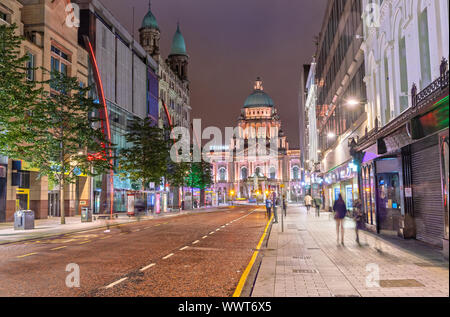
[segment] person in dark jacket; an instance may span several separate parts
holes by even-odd
[[[338,199],[334,204],[333,209],[335,213],[336,226],[337,238],[337,242],[339,245],[339,230],[341,233],[341,242],[343,246],[344,244],[344,219],[346,215],[347,211],[346,205],[343,199],[341,194],[340,193]]]
[[[266,210],[268,218],[270,219],[271,215],[271,212],[272,202],[268,197],[266,200]]]
[[[364,227],[364,215],[362,209],[362,203],[360,199],[357,199],[354,203],[353,207],[354,207],[355,230],[356,236],[356,241],[359,245],[360,244],[359,239],[359,230],[363,229]]]

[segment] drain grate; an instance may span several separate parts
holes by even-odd
[[[293,259],[301,259],[306,260],[307,259],[311,259],[311,256],[293,256]]]
[[[302,274],[315,274],[319,272],[315,269],[293,269],[293,273]]]
[[[429,267],[438,268],[447,267],[449,266],[443,263],[413,263],[417,266],[422,267]]]
[[[414,279],[403,279],[401,280],[380,280],[380,287],[385,288],[408,287],[425,287],[425,285],[421,284],[421,283]]]

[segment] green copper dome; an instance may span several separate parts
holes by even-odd
[[[274,103],[270,96],[263,91],[262,82],[258,77],[255,86],[254,91],[246,100],[244,104],[244,108],[263,107],[274,107]]]
[[[171,50],[170,55],[183,55],[187,56],[186,47],[185,41],[183,36],[180,31],[179,25],[178,23],[177,28],[177,29],[174,35],[172,43],[172,47]]]
[[[150,7],[149,10],[145,17],[144,18],[142,24],[142,28],[147,28],[160,30],[157,22],[155,17],[152,13]]]

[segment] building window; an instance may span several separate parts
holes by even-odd
[[[270,170],[270,179],[275,179],[276,177],[276,171],[275,167],[271,167]]]
[[[248,178],[248,171],[246,167],[243,167],[241,170],[241,179],[244,180]]]
[[[294,166],[292,169],[292,179],[294,180],[298,180],[299,178],[299,168],[298,166]]]
[[[4,22],[8,22],[8,15],[5,13],[1,11],[0,12],[0,19],[6,21]]]
[[[431,66],[430,57],[429,38],[428,23],[427,8],[419,16],[419,41],[420,53],[421,75],[422,75],[421,82],[421,89],[423,89],[431,83]]]
[[[223,167],[219,169],[219,180],[222,181],[226,181],[226,169]]]
[[[66,75],[64,76],[68,76],[69,71],[68,68],[70,64],[69,58],[68,54],[65,53],[60,50],[54,46],[51,46],[51,54],[52,52],[51,59],[51,78],[54,79],[55,73],[60,73]],[[52,83],[51,85],[52,90],[57,88]]]
[[[27,52],[28,60],[26,63],[27,73],[27,79],[30,81],[34,81],[35,79],[35,56],[32,54]]]

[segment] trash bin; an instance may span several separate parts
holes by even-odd
[[[81,213],[81,222],[92,222],[92,213],[90,209],[88,208],[82,208]]]
[[[14,213],[14,229],[17,230],[29,230],[34,229],[34,222],[35,218],[34,211],[30,210],[21,210]]]

